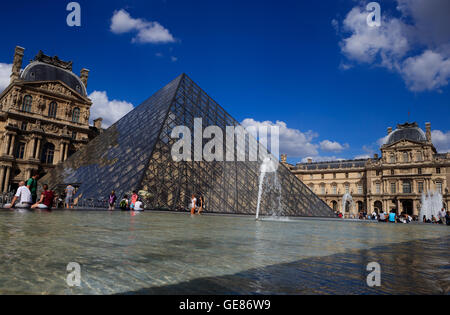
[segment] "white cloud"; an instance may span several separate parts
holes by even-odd
[[[262,126],[270,127],[275,126],[279,127],[280,137],[280,153],[286,154],[292,158],[297,158],[306,156],[311,155],[315,156],[319,154],[318,149],[318,145],[311,143],[319,135],[311,131],[303,132],[296,129],[288,128],[286,123],[281,121],[277,121],[276,123],[269,121],[260,122],[250,118],[245,120],[240,124],[245,128],[252,126],[258,128]]]
[[[432,133],[432,141],[436,148],[438,152],[445,153],[450,152],[450,131],[445,132],[445,133],[439,130],[433,130]]]
[[[450,58],[445,58],[440,54],[427,49],[422,55],[415,57],[411,57],[405,60],[401,73],[408,86],[412,91],[435,90],[448,85],[448,81],[450,78]]]
[[[349,148],[348,144],[341,145],[341,144],[329,140],[325,140],[320,143],[313,143],[319,137],[318,133],[310,130],[310,131],[303,132],[297,129],[289,128],[285,122],[281,121],[271,122],[273,121],[266,121],[260,122],[250,118],[244,120],[241,124],[244,128],[253,127],[258,128],[263,126],[266,127],[270,127],[275,126],[279,128],[279,135],[280,139],[279,146],[279,150],[281,154],[287,154],[289,158],[299,158],[306,162],[308,158],[312,158],[315,161],[324,161],[337,160],[338,158],[334,156],[326,157],[328,156],[320,156],[319,150],[330,152],[341,152],[341,151]]]
[[[333,142],[328,140],[325,140],[321,142],[320,145],[321,150],[328,152],[341,152],[349,148],[349,144],[345,144],[343,145],[337,142]]]
[[[343,37],[340,43],[342,53],[347,57],[348,61],[373,65],[383,67],[399,74],[404,80],[410,90],[416,92],[437,90],[448,85],[450,78],[450,20],[447,15],[450,10],[450,0],[396,0],[399,18],[389,16],[388,10],[382,11],[382,20],[381,27],[369,27],[366,21],[368,13],[362,4],[355,7],[350,11],[342,22],[342,28],[334,19],[332,22],[333,26]],[[349,62],[341,63],[340,68],[344,70],[350,68]]]
[[[110,101],[105,91],[93,91],[89,96],[93,103],[91,110],[91,124],[93,120],[100,117],[103,118],[103,128],[108,128],[109,127],[128,113],[135,108],[134,107],[133,104],[125,101],[111,100]]]
[[[172,56],[171,59],[172,62],[175,62],[179,59],[176,57]]]
[[[1,92],[9,85],[10,81],[10,77],[12,68],[12,64],[10,64],[0,63],[0,92]]]
[[[164,27],[158,22],[147,21],[143,19],[136,19],[131,16],[128,12],[122,9],[123,10],[115,11],[111,20],[110,31],[116,34],[122,34],[130,32],[137,32],[137,34],[132,40],[132,42],[137,43],[147,43],[156,44],[167,43],[171,43],[175,42],[175,39],[168,29]]]

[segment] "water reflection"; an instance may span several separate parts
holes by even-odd
[[[305,220],[290,222],[256,222],[254,218],[240,217],[206,216],[192,218],[183,214],[142,212],[134,216],[128,212],[69,212],[35,213],[0,212],[0,293],[73,294],[157,293],[162,294],[262,293],[266,294],[331,293],[435,293],[448,292],[449,267],[449,229],[443,226],[397,225]],[[366,265],[373,260],[382,264],[382,288],[373,290],[365,287]],[[69,262],[78,262],[82,267],[82,288],[72,289],[66,287],[66,267]]]

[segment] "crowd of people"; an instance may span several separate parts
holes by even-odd
[[[61,201],[55,193],[49,189],[48,185],[44,184],[39,201],[37,197],[39,173],[35,173],[29,180],[20,182],[17,191],[10,204],[6,204],[4,208],[31,209],[50,210]],[[361,211],[356,217],[350,214],[350,219],[369,220],[381,222],[398,223],[406,224],[419,221],[419,217],[414,215],[412,216],[404,212],[399,215],[394,208],[389,213],[383,212],[379,213],[375,211],[370,215],[365,211]],[[120,210],[125,211],[144,211],[144,205],[142,200],[137,191],[133,191],[130,197],[125,194],[118,204]],[[430,219],[423,215],[421,222],[431,224],[441,224],[450,226],[450,212],[443,208],[435,218],[434,214]],[[205,201],[202,194],[193,194],[190,203],[191,215],[201,215],[205,208]],[[64,191],[65,198],[64,199],[63,207],[67,209],[74,209],[74,197],[76,190],[73,186],[69,184]],[[117,196],[114,190],[109,194],[108,203],[108,210],[112,211],[116,209]],[[335,213],[338,218],[345,218],[342,212],[336,211]]]
[[[388,213],[384,212],[384,211],[380,213],[376,212],[369,214],[364,211],[359,212],[358,216],[350,215],[350,219],[369,220],[381,222],[386,223],[398,223],[407,224],[413,222],[419,222],[419,216],[414,215],[412,216],[404,212],[402,212],[399,216],[395,208]],[[433,214],[430,220],[424,215],[421,222],[431,224],[440,224],[450,226],[450,211],[446,211],[443,207],[436,218]],[[342,212],[335,212],[336,216],[340,218],[344,218]]]

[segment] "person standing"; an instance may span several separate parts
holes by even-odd
[[[115,210],[115,205],[117,198],[116,193],[115,195],[115,191],[112,191],[109,197],[109,210],[111,211]]]
[[[73,210],[73,199],[75,191],[75,188],[70,184],[66,187],[65,191],[66,195],[65,201],[65,205],[66,209],[72,208]]]
[[[205,204],[204,203],[204,199],[202,195],[200,195],[197,201],[198,211],[198,215],[201,215],[204,209]]]
[[[27,188],[30,190],[33,204],[36,203],[37,199],[37,188],[39,175],[36,171],[33,175],[26,183]]]
[[[441,224],[446,224],[446,212],[444,208],[443,207],[439,213],[439,217]]]
[[[193,196],[192,194],[191,203],[191,215],[195,215],[195,214],[197,199],[194,194]]]
[[[28,209],[31,207],[32,203],[32,196],[30,191],[28,187],[26,186],[24,181],[19,182],[19,187],[16,194],[12,200],[11,204],[9,204],[5,205],[5,208],[13,208],[13,207],[17,208]],[[17,200],[20,202],[16,205]]]
[[[139,197],[136,191],[133,191],[133,192],[130,203],[130,210],[134,210],[136,202],[137,202]]]

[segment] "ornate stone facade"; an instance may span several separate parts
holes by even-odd
[[[16,46],[10,84],[0,95],[0,193],[14,190],[19,182],[28,179],[35,170],[43,176],[57,164],[63,162],[72,154],[85,145],[100,132],[100,126],[90,127],[89,123],[91,102],[86,93],[88,70],[84,69],[81,72],[82,80],[72,72],[72,62],[65,62],[56,57],[49,57],[40,52],[36,58],[21,72],[24,49]]]
[[[420,215],[422,193],[439,191],[443,196],[444,206],[449,210],[450,202],[449,186],[450,180],[450,153],[438,154],[431,140],[431,125],[426,123],[426,132],[422,131],[416,123],[410,124],[398,125],[397,130],[388,129],[387,143],[381,147],[382,156],[375,155],[372,159],[314,163],[310,161],[293,166],[286,163],[286,156],[282,155],[282,163],[286,164],[294,174],[333,209],[341,212],[347,217],[356,217],[359,211],[389,211],[393,209],[413,215]],[[343,204],[343,196],[348,193],[352,196],[353,203]]]

